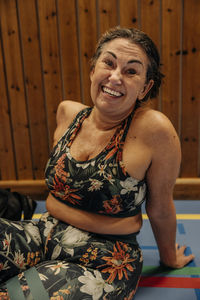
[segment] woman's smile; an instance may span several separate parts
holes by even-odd
[[[122,97],[124,94],[116,90],[106,86],[102,86],[101,89],[103,93],[112,97],[117,98]]]

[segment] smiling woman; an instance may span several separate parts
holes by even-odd
[[[34,297],[36,290],[34,282],[42,282],[39,286],[40,294],[53,299],[125,299],[131,299],[136,292],[142,269],[142,254],[137,239],[142,223],[141,204],[146,200],[146,210],[151,223],[162,263],[173,268],[181,268],[194,258],[194,255],[184,256],[185,247],[176,246],[176,216],[172,197],[173,189],[180,165],[180,145],[176,132],[169,120],[163,114],[144,105],[147,100],[157,94],[161,83],[160,62],[156,46],[146,34],[136,29],[129,29],[116,27],[107,32],[101,37],[91,62],[91,96],[94,106],[90,107],[71,101],[62,101],[57,110],[57,126],[54,136],[54,146],[47,164],[45,174],[49,195],[46,201],[47,212],[43,214],[38,223],[31,221],[12,222],[0,220],[1,244],[0,297],[13,297],[13,289],[10,283],[14,283],[19,290],[20,300]],[[29,278],[33,273],[33,281]]]
[[[107,42],[104,46],[100,55],[94,67],[92,68],[90,77],[91,79],[91,95],[94,106],[101,110],[101,105],[103,105],[104,112],[104,116],[108,118],[112,117],[116,123],[115,126],[128,116],[133,109],[137,101],[142,100],[150,90],[153,85],[153,78],[146,82],[146,77],[149,61],[145,53],[140,46],[125,39],[118,38]]]

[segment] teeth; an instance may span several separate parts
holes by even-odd
[[[110,95],[118,97],[122,96],[122,93],[121,93],[117,91],[115,91],[107,87],[103,87],[103,90],[104,92],[109,94]]]

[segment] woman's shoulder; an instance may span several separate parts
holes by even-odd
[[[139,108],[137,112],[136,111],[135,119],[141,126],[145,126],[148,130],[156,132],[161,132],[167,130],[172,130],[172,128],[174,128],[171,121],[170,120],[165,114],[157,110],[156,110],[149,108]]]
[[[78,113],[86,107],[88,107],[79,102],[68,100],[64,100],[62,101],[61,101],[58,107],[56,117],[56,121],[57,125],[56,129],[54,133],[54,140],[53,145],[55,145],[65,132],[72,122]]]
[[[83,104],[79,102],[70,100],[64,100],[62,101],[61,101],[58,107],[57,112],[56,118],[57,120],[57,125],[58,125],[64,122],[65,124],[67,123],[69,124],[81,110],[87,107]]]
[[[172,123],[168,117],[166,115],[159,111],[149,108],[142,108],[137,110],[137,112],[135,116],[135,125],[144,138],[150,142],[155,144],[156,140],[158,142],[164,142],[164,143],[173,136],[173,137],[177,137],[177,133]]]

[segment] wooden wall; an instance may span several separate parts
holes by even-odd
[[[200,120],[199,116],[200,84],[200,0],[0,0],[0,186],[22,189],[28,193],[32,191],[44,191],[43,177],[45,165],[52,145],[52,138],[55,127],[55,117],[58,104],[64,99],[72,99],[90,105],[89,59],[93,53],[98,36],[108,28],[117,25],[140,28],[148,34],[155,42],[160,50],[165,78],[159,97],[153,101],[153,107],[165,113],[172,121],[181,139],[183,157],[180,175],[175,190],[176,198],[192,198],[200,199],[200,146],[199,142]]]

